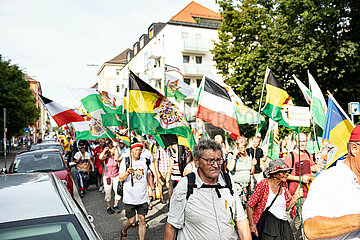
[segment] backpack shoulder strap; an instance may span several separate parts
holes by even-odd
[[[221,172],[222,175],[225,181],[225,187],[228,188],[232,196],[233,196],[234,192],[232,188],[232,184],[229,174],[225,172]]]
[[[311,155],[309,151],[305,150],[305,151],[309,158],[309,161],[311,159]]]
[[[195,183],[195,174],[196,173],[192,172],[186,175],[188,182],[187,187],[187,191],[186,200],[188,200],[190,196],[193,192],[194,187],[197,187]]]

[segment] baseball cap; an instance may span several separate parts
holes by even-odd
[[[360,141],[360,125],[357,125],[353,130],[350,137],[349,141],[352,142],[356,142]]]

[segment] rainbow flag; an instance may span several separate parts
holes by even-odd
[[[347,144],[350,138],[351,133],[354,128],[353,124],[347,116],[346,114],[337,103],[335,99],[330,94],[328,100],[328,105],[325,122],[325,125],[322,138],[323,138],[322,149],[322,157],[325,168],[327,168],[332,165],[335,161],[347,153]]]

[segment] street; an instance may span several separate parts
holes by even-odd
[[[81,199],[76,189],[76,174],[75,169],[71,169],[71,173],[74,183],[74,198],[80,205],[85,207],[85,211],[94,218],[94,224],[97,230],[103,238],[105,240],[119,240],[122,222],[126,220],[123,204],[120,199],[119,208],[122,212],[118,214],[115,213],[111,215],[106,212],[106,207],[104,199],[104,193],[99,192],[95,185],[90,185],[85,197]],[[153,208],[151,209],[146,217],[146,221],[149,226],[146,233],[146,239],[151,240],[155,240],[162,239],[164,235],[166,218],[167,216],[168,208],[167,204],[161,204],[159,200],[152,201]],[[10,164],[17,153],[26,149],[24,148],[7,153],[6,160],[6,167],[9,168]],[[128,240],[134,240],[138,239],[138,227],[131,227],[128,232]],[[3,168],[5,167],[3,154],[0,157],[0,167]],[[167,200],[167,193],[166,195],[165,194]]]
[[[119,209],[123,211],[118,214],[108,214],[106,211],[106,207],[104,199],[104,193],[99,192],[95,185],[90,185],[85,197],[81,199],[83,203],[88,214],[93,216],[94,222],[96,228],[105,240],[120,239],[120,233],[122,226],[122,222],[126,219],[123,205],[120,199],[119,205]],[[155,240],[162,239],[164,235],[166,219],[168,210],[167,204],[161,204],[159,200],[152,201],[153,208],[149,212],[146,217],[146,221],[149,226],[146,233],[146,239],[151,240]],[[133,240],[138,239],[138,228],[131,227],[128,232],[128,240]],[[113,201],[111,205],[113,206]]]

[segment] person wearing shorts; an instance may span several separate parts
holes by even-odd
[[[146,158],[143,156],[142,152],[143,144],[138,142],[131,145],[131,162],[129,154],[124,154],[120,164],[119,175],[119,181],[124,181],[123,192],[123,199],[126,219],[122,225],[121,235],[120,240],[126,239],[127,231],[135,221],[137,216],[139,223],[139,240],[145,240],[146,228],[145,216],[148,211],[148,201],[147,184],[149,183],[152,190],[150,195],[155,199],[155,189],[154,180],[149,166],[148,167]],[[127,169],[126,165],[126,161],[130,161],[130,165]]]

